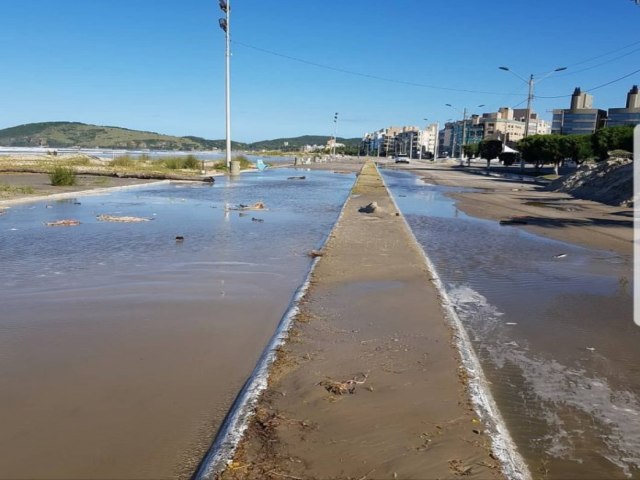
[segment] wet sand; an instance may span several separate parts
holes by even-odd
[[[633,208],[611,206],[591,201],[574,198],[564,193],[544,191],[542,186],[470,173],[462,169],[433,164],[425,167],[412,166],[410,170],[423,177],[426,182],[441,185],[480,189],[479,192],[453,194],[459,208],[465,213],[482,218],[497,220],[509,219],[519,217],[526,221],[526,225],[509,226],[504,228],[523,228],[537,234],[588,247],[614,251],[630,258],[633,252]]]
[[[280,350],[269,379],[269,386],[259,401],[255,415],[233,461],[221,476],[226,479],[253,478],[440,478],[464,475],[470,478],[501,478],[500,466],[490,451],[490,440],[472,407],[465,376],[439,297],[419,248],[396,210],[380,177],[372,166],[366,166],[311,278],[311,287],[303,300],[288,341]],[[376,201],[380,208],[371,214],[358,213],[358,208]]]

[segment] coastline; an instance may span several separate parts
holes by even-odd
[[[373,165],[364,167],[344,208],[344,214],[336,226],[310,279],[311,287],[303,299],[286,343],[279,348],[264,392],[233,459],[219,478],[421,478],[428,471],[431,478],[466,475],[470,478],[503,478],[502,467],[491,449],[490,429],[472,407],[469,378],[456,348],[457,332],[446,318],[441,295],[417,245]],[[375,200],[379,206],[372,214],[358,212],[358,208]]]

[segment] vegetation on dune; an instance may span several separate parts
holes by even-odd
[[[72,167],[68,166],[60,165],[55,165],[49,174],[51,185],[56,186],[71,186],[76,184],[76,174]]]
[[[11,185],[3,183],[0,183],[0,197],[8,196],[21,195],[29,195],[35,193],[33,187],[29,186]]]
[[[167,168],[173,170],[199,170],[202,168],[203,162],[193,155],[188,155],[186,156],[177,156],[167,157],[159,161],[163,165]]]
[[[240,161],[240,169],[247,169],[252,168],[255,166],[245,155],[239,155],[231,158],[232,161]],[[220,171],[227,171],[226,160],[220,160],[215,163],[213,169]]]

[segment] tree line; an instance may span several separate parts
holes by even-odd
[[[561,163],[568,159],[580,164],[588,160],[603,161],[610,157],[610,152],[617,151],[616,154],[630,157],[633,150],[633,126],[626,125],[601,128],[592,134],[582,135],[534,135],[526,137],[517,142],[516,147],[520,154],[503,153],[503,143],[498,140],[484,140],[477,144],[464,145],[464,153],[468,158],[476,156],[487,159],[488,167],[492,159],[498,158],[506,165],[514,164],[519,154],[526,162],[533,163],[538,169],[546,164],[553,164],[557,173],[558,168]]]

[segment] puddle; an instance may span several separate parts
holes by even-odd
[[[454,201],[445,195],[457,189],[423,184],[412,174],[384,171],[385,180],[418,240],[434,264],[471,338],[501,412],[520,451],[534,476],[546,474],[546,478],[626,478],[640,474],[640,331],[632,321],[632,274],[630,260],[611,252],[593,250],[534,235],[516,227],[505,229],[496,222],[469,217],[456,209]]]

